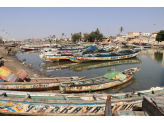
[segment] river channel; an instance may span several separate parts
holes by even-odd
[[[20,60],[28,65],[28,64],[32,64],[34,68],[47,74],[47,75],[51,75],[55,77],[62,77],[77,76],[81,77],[85,76],[85,79],[90,78],[92,78],[105,75],[107,73],[115,71],[121,71],[127,69],[137,67],[141,67],[140,71],[136,72],[133,78],[125,84],[112,88],[101,91],[102,93],[121,92],[138,91],[142,90],[149,89],[152,87],[160,87],[164,86],[164,49],[143,49],[140,54],[135,58],[123,60],[115,61],[98,62],[82,63],[80,64],[69,61],[61,62],[46,63],[41,59],[39,57],[39,51],[27,52],[18,52],[16,55],[18,58]],[[27,59],[24,62],[23,59]]]

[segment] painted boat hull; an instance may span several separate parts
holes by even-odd
[[[101,90],[117,86],[125,83],[129,81],[134,75],[137,70],[137,68],[132,68],[134,69],[133,73],[130,77],[126,78],[122,81],[118,80],[113,80],[108,78],[98,77],[94,78],[94,80],[95,82],[90,83],[90,81],[93,81],[93,79],[88,79],[88,82],[86,78],[86,80],[76,81],[78,82],[72,81],[73,82],[60,83],[59,87],[62,94],[63,93],[78,92],[93,91],[97,90]],[[82,83],[85,82],[85,84],[79,84],[77,83]]]
[[[40,78],[36,79],[38,78],[35,79],[27,80],[27,82],[1,82],[0,85],[0,90],[24,90],[26,91],[35,90],[39,91],[37,90],[47,90],[58,89],[59,85],[59,83],[72,80],[72,77],[57,77],[55,78],[44,78],[38,79]],[[75,79],[79,79],[77,78],[79,77],[75,78]]]
[[[30,92],[26,92],[6,91],[0,91],[1,97],[0,95],[0,113],[7,114],[17,115],[21,115],[48,116],[98,116],[102,115],[101,116],[105,114],[105,110],[107,95],[109,94],[94,94],[96,95],[90,94],[62,94],[48,93]],[[142,105],[143,97],[130,97],[132,98],[128,98],[120,99],[122,98],[116,99],[111,99],[111,106],[112,112],[121,110],[122,111],[132,111],[134,107],[142,107]],[[159,93],[155,94],[150,94],[150,96],[163,96],[164,92]],[[4,96],[2,96],[3,92]]]
[[[119,60],[132,58],[137,57],[137,56],[141,51],[138,52],[133,54],[128,55],[116,56],[112,57],[114,56],[110,57],[92,57],[78,56],[71,56],[69,57],[71,61],[81,63],[85,62],[100,61],[110,61]]]

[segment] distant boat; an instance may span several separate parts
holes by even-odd
[[[137,56],[141,51],[140,49],[136,49],[132,50],[123,50],[116,52],[107,53],[103,53],[99,54],[99,53],[94,54],[90,54],[75,56],[71,56],[69,57],[71,61],[80,63],[84,62],[99,61],[107,61],[118,60],[132,58]]]

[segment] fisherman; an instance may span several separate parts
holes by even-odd
[[[8,53],[7,51],[7,55],[8,57],[11,51],[11,47],[9,50],[7,47]]]

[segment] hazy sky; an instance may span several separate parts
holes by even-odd
[[[2,29],[3,29],[10,34],[10,38],[19,39],[24,40],[22,39],[35,38],[42,38],[47,37],[50,35],[56,35],[57,38],[61,38],[63,32],[67,37],[71,37],[71,33],[76,33],[80,32],[85,33],[85,32],[89,33],[96,30],[98,28],[104,36],[116,36],[119,32],[121,26],[125,29],[121,34],[126,34],[129,32],[143,32],[152,33],[160,30],[164,30],[164,8],[158,7],[33,7],[0,7],[0,35],[4,36]]]

